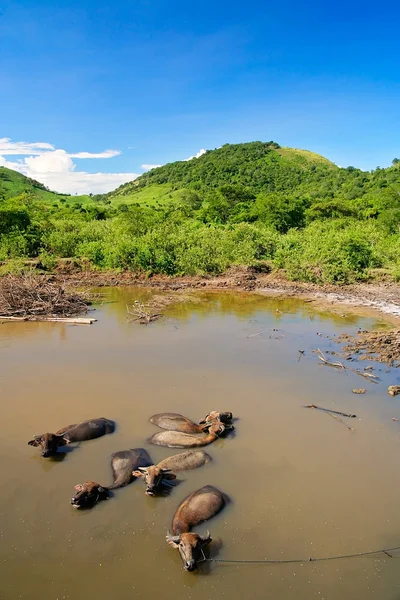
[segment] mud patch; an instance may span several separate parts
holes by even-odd
[[[353,355],[356,354],[358,360],[371,360],[389,364],[389,366],[396,367],[400,366],[400,329],[388,331],[377,331],[371,332],[363,331],[358,333],[356,337],[348,334],[342,334],[336,339],[341,343],[345,343],[343,351]]]

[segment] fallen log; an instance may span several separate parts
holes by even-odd
[[[76,318],[46,317],[32,317],[26,316],[22,317],[4,316],[0,316],[0,322],[8,321],[39,322],[56,322],[73,324],[77,324],[90,325],[98,320],[94,318]]]

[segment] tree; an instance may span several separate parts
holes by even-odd
[[[396,158],[395,158],[392,160],[392,164],[393,166],[398,164],[400,163],[400,159]]]

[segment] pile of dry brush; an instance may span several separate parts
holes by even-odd
[[[0,278],[0,317],[22,317],[32,319],[43,317],[72,317],[87,312],[90,302],[87,293],[68,292],[63,286],[50,280],[44,276],[38,276],[30,273],[20,276],[10,275]]]

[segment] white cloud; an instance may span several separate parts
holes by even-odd
[[[142,164],[140,168],[146,171],[163,166],[160,164]]]
[[[77,194],[87,194],[91,193],[96,194],[106,193],[115,189],[121,185],[137,178],[140,174],[130,173],[107,173],[101,172],[95,173],[91,173],[76,171],[70,171],[62,173],[49,172],[44,176],[35,176],[35,172],[28,175],[42,182],[51,189],[61,191],[64,193]]]
[[[24,159],[24,164],[27,171],[38,175],[43,174],[45,175],[51,173],[63,173],[73,171],[75,166],[70,156],[63,150],[56,150],[51,152],[47,152],[38,156],[29,156]]]
[[[91,173],[76,170],[76,166],[72,158],[86,159],[111,158],[120,154],[119,150],[106,150],[100,153],[79,152],[75,153],[69,153],[62,149],[55,149],[53,145],[41,142],[37,143],[13,142],[8,138],[0,138],[0,165],[17,171],[31,178],[39,181],[51,189],[63,193],[77,194],[92,193],[105,193],[114,189],[122,184],[137,178],[139,175],[135,173]],[[24,156],[26,158],[9,161],[4,157],[9,155]]]
[[[36,155],[41,154],[45,151],[50,151],[55,149],[53,145],[47,143],[41,142],[30,143],[24,142],[12,142],[10,138],[0,138],[0,155],[4,156],[7,155]]]
[[[55,148],[52,144],[43,142],[14,142],[9,138],[0,138],[0,165],[17,171],[44,184],[52,190],[62,193],[79,194],[91,193],[95,194],[108,192],[121,185],[137,178],[139,174],[127,172],[123,173],[91,173],[76,170],[76,165],[72,159],[106,159],[116,157],[122,153],[118,150],[111,149],[96,153],[83,151],[70,153],[62,149]],[[163,165],[157,164],[143,164],[140,169],[147,171]],[[197,154],[183,160],[188,161],[201,156],[207,152],[202,148]],[[20,156],[14,161],[10,161],[4,158],[8,156]]]
[[[118,150],[105,150],[104,152],[98,153],[80,152],[76,153],[68,154],[71,158],[75,158],[88,159],[95,158],[93,159],[102,158],[111,158],[117,156],[118,156],[122,153]]]
[[[185,161],[189,161],[195,158],[198,158],[206,153],[206,151],[205,149],[201,149],[197,154],[189,157],[190,158],[182,159]]]

